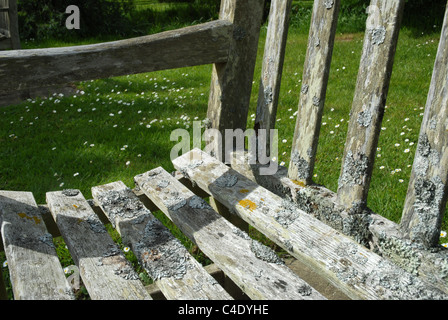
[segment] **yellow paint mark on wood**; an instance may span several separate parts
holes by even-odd
[[[238,202],[242,207],[249,209],[252,213],[257,207],[257,205],[253,202],[247,199],[244,199]]]
[[[41,219],[35,216],[31,216],[31,217],[29,216],[25,213],[18,213],[19,217],[28,219],[29,220],[33,220],[36,225],[40,223],[41,221]]]

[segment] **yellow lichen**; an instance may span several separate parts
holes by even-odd
[[[297,180],[292,180],[293,183],[301,187],[306,187],[306,184],[304,182]]]
[[[33,220],[36,225],[40,223],[41,221],[41,219],[35,216],[31,216],[31,217],[29,216],[25,213],[18,213],[19,217],[28,219],[29,220]]]
[[[244,194],[249,192],[250,191],[246,189],[242,189],[238,192],[243,193],[244,193]]]
[[[242,199],[244,200],[239,201],[239,205],[241,205],[243,207],[249,209],[252,213],[257,207],[257,205],[253,202],[247,199]]]

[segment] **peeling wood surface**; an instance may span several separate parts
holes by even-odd
[[[186,300],[211,299],[218,300],[228,300],[233,299],[189,253],[186,249],[159,220],[157,220],[138,198],[123,182],[120,181],[92,188],[92,193],[97,203],[108,217],[112,224],[123,237],[123,242],[130,245],[138,260],[158,286],[167,299]],[[155,186],[160,182],[154,181]]]
[[[431,286],[385,259],[370,251],[349,238],[299,209],[291,202],[280,197],[260,186],[198,149],[195,149],[173,161],[175,168],[187,176],[199,186],[210,194],[295,257],[319,270],[327,279],[350,297],[356,299],[446,299],[448,296],[438,289]]]
[[[324,106],[331,63],[340,5],[340,0],[333,1],[315,0],[314,4],[312,20],[310,30],[306,57],[302,80],[302,84],[295,130],[292,146],[291,157],[291,161],[289,165],[289,175],[291,179],[299,180],[306,184],[312,183],[312,179]]]
[[[52,236],[48,233],[32,193],[26,192],[0,191],[0,221],[2,238],[4,245],[13,292],[15,300],[72,300],[74,296],[64,274],[63,269],[58,259],[54,245]]]
[[[59,228],[71,255],[79,269],[80,275],[90,297],[94,300],[152,300],[140,280],[131,263],[125,258],[124,254],[112,239],[99,219],[79,190],[65,190],[63,191],[50,192],[46,194],[48,206]]]
[[[374,162],[391,76],[394,59],[405,0],[372,0],[371,3],[360,66],[345,146],[344,157],[338,184],[338,201],[345,206],[358,210],[366,206],[368,193]]]
[[[420,133],[409,185],[401,222],[401,226],[410,240],[417,242],[427,248],[437,245],[439,240],[442,220],[445,210],[447,197],[448,163],[448,63],[448,5],[447,8],[437,55]]]
[[[227,61],[230,38],[232,34],[232,24],[227,21],[213,21],[207,23],[175,30],[142,37],[96,44],[70,47],[41,49],[4,51],[0,52],[0,76],[3,80],[0,89],[0,94],[22,89],[55,85],[78,81],[104,78],[123,75],[214,63]]]
[[[219,19],[233,23],[233,36],[230,42],[230,48],[227,62],[214,64],[211,78],[210,93],[208,105],[207,117],[210,121],[211,127],[219,130],[224,138],[224,129],[235,129],[239,128],[245,130],[247,123],[247,119],[258,47],[259,35],[262,19],[264,0],[222,0]],[[220,152],[221,149],[217,148],[215,152]]]
[[[265,44],[260,83],[255,123],[255,130],[262,129],[266,129],[266,134],[267,148],[264,154],[269,156],[270,152],[270,133],[269,129],[274,129],[277,111],[285,53],[289,24],[289,20],[292,2],[292,0],[272,0],[271,4],[269,17],[267,34]]]
[[[255,182],[280,196],[291,200],[302,210],[323,222],[332,228],[354,239],[358,242],[391,261],[408,272],[417,276],[448,294],[448,249],[439,246],[426,250],[412,241],[406,239],[397,224],[373,212],[367,208],[360,214],[350,214],[350,210],[337,203],[337,194],[322,186],[314,185],[306,186],[298,181],[289,179],[287,175],[288,169],[280,165],[276,174],[267,176],[259,174],[260,165],[251,165],[243,152],[235,152],[233,156],[232,168]]]
[[[198,197],[162,168],[158,168],[138,176],[135,179],[145,193],[192,241],[198,245],[202,252],[208,257],[252,299],[265,300],[321,300],[326,299],[308,284],[291,271],[279,257],[271,249],[252,239],[248,235],[221,216],[204,200]]]

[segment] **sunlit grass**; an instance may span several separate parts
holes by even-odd
[[[162,165],[168,172],[174,171],[169,152],[177,142],[170,139],[171,132],[178,127],[192,131],[193,121],[205,120],[210,85],[211,65],[187,68],[77,83],[77,93],[70,97],[57,92],[46,98],[29,99],[21,104],[0,109],[0,189],[32,191],[38,203],[45,203],[45,192],[70,188],[80,189],[86,198],[91,198],[90,187],[120,180],[130,187],[134,187],[133,176]],[[368,202],[369,208],[397,223],[400,219],[430,82],[438,43],[438,34],[415,36],[404,30],[400,37],[388,100],[380,138]],[[363,34],[337,34],[314,176],[314,181],[336,191],[355,85],[362,48]],[[308,35],[292,30],[289,34],[276,127],[279,131],[279,152],[277,161],[287,166],[289,163]],[[256,107],[264,39],[266,32],[262,29],[247,128],[253,128]],[[62,242],[58,247],[66,264],[72,263]],[[171,225],[176,234],[192,252],[193,246]],[[39,44],[27,43],[28,47],[49,46],[49,43]],[[51,46],[68,45],[63,43],[55,43]],[[117,234],[110,232],[119,241]],[[0,262],[5,262],[3,253]],[[171,224],[166,218],[164,223]]]

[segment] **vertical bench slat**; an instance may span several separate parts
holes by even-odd
[[[129,261],[125,258],[124,254],[110,236],[106,229],[79,190],[65,190],[63,191],[48,192],[46,196],[48,206],[73,258],[79,269],[79,273],[91,299],[96,300],[152,300]]]
[[[286,44],[289,26],[289,18],[292,4],[292,0],[273,0],[271,3],[267,34],[265,44],[258,99],[255,123],[255,130],[262,129],[266,129],[266,150],[264,155],[270,156],[270,129],[274,129],[281,84],[281,80],[284,61]]]
[[[63,269],[58,259],[52,239],[46,228],[32,193],[28,192],[0,191],[0,217],[2,236],[9,269],[14,298],[18,300],[51,300],[74,299],[74,296],[64,274]]]
[[[340,4],[340,0],[331,1],[317,0],[314,3],[313,14],[310,28],[309,39],[302,80],[302,86],[294,135],[288,174],[291,179],[300,181],[305,184],[310,184],[312,179],[321,123],[327,88],[335,37]]]
[[[234,226],[219,214],[204,200],[198,197],[167,172],[160,167],[134,178],[143,191],[192,241],[196,243],[203,252],[207,256],[252,299],[269,300],[320,300],[325,299],[322,295],[293,273],[276,255],[271,249],[252,239],[240,229]],[[174,194],[185,200],[185,205],[179,208],[172,208],[172,199]],[[288,286],[280,286],[281,282],[288,283]],[[261,256],[261,252],[265,252],[265,256]]]
[[[233,38],[230,42],[230,49],[227,63],[214,64],[212,74],[208,107],[207,117],[210,121],[211,127],[220,131],[224,138],[224,129],[246,129],[248,112],[258,46],[259,34],[262,18],[264,0],[222,0],[219,18],[223,20],[231,21],[234,25],[233,34]],[[221,152],[221,148],[216,148],[214,152]],[[219,157],[224,155],[216,154]]]
[[[122,237],[124,243],[130,245],[139,262],[153,279],[164,295],[167,300],[217,299],[222,300],[228,300],[233,299],[190,254],[186,249],[158,219],[154,217],[138,198],[123,182],[120,181],[92,188],[93,197]]]
[[[401,21],[405,0],[371,0],[370,13],[368,18],[363,50],[348,130],[345,146],[343,163],[338,183],[338,201],[343,205],[349,208],[360,209],[366,206],[367,198],[380,131],[389,87]]]
[[[445,210],[447,196],[448,164],[448,36],[448,5],[441,34],[439,47],[425,110],[409,185],[402,217],[400,225],[410,239],[427,247],[435,246],[439,241],[441,224]]]

